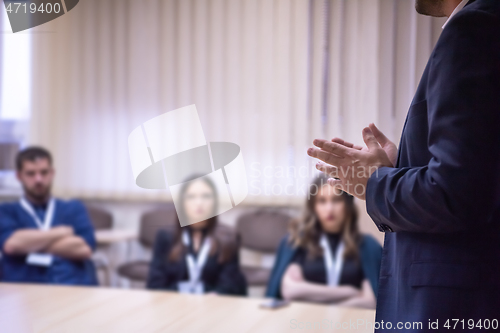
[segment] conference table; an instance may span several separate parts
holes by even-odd
[[[233,333],[240,332],[326,332],[330,331],[349,332],[372,332],[376,311],[353,308],[295,302],[285,307],[274,310],[259,308],[265,299],[214,295],[189,295],[172,292],[106,288],[98,287],[77,287],[0,283],[0,331],[8,333],[41,332],[59,333],[138,332],[229,332]]]

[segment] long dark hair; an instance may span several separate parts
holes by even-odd
[[[315,211],[316,197],[319,190],[323,185],[327,184],[328,177],[323,174],[314,179],[310,186],[303,216],[292,221],[290,229],[290,241],[294,246],[306,249],[309,259],[312,259],[322,254],[322,249],[319,244],[320,236],[322,231],[320,223]],[[345,220],[342,227],[341,234],[342,239],[345,245],[344,257],[359,259],[359,243],[361,239],[361,235],[359,231],[358,222],[358,213],[354,201],[354,197],[343,191],[339,195],[343,198],[345,205]]]
[[[219,252],[218,261],[221,263],[228,261],[235,253],[237,249],[237,246],[233,238],[223,233],[215,233],[218,223],[216,211],[218,206],[218,199],[216,185],[207,177],[203,177],[193,176],[189,179],[196,179],[202,181],[209,186],[213,194],[214,199],[213,214],[216,214],[207,220],[207,226],[204,230],[206,237],[211,237],[211,244],[210,255],[214,255],[217,251]],[[182,235],[183,229],[180,225],[180,216],[184,222],[186,219],[186,214],[184,208],[184,196],[192,182],[186,180],[181,188],[179,194],[181,204],[176,208],[177,212],[177,217],[176,230],[174,236],[174,240],[172,248],[168,256],[168,261],[178,261],[187,253],[187,249],[182,240]]]

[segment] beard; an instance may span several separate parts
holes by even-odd
[[[38,202],[45,202],[48,198],[50,195],[51,187],[40,184],[34,184],[36,185],[31,188],[30,188],[23,186],[24,192],[32,199]]]
[[[444,0],[416,0],[415,3],[415,8],[418,13],[424,15],[435,17],[442,17],[446,16],[443,10],[444,2]]]

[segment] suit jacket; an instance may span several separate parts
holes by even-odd
[[[361,264],[365,277],[369,280],[375,295],[377,295],[379,273],[382,249],[379,243],[370,235],[363,235],[362,240],[359,246],[361,259]],[[280,291],[282,277],[286,269],[291,262],[298,248],[291,246],[288,235],[281,240],[278,250],[276,258],[268,283],[266,293],[266,297],[278,298],[282,298]]]
[[[480,319],[500,319],[500,34],[500,0],[476,0],[469,3],[447,23],[430,57],[408,112],[399,146],[396,168],[382,167],[368,179],[366,197],[367,212],[385,236],[380,277],[376,320],[389,322],[422,321],[423,328],[404,331],[428,331],[428,321],[439,320],[440,332],[448,319],[473,319],[476,323]]]

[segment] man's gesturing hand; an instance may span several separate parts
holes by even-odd
[[[336,138],[331,141],[317,139],[312,142],[317,148],[309,148],[307,153],[311,156],[319,159],[326,163],[317,162],[316,168],[337,179],[329,179],[329,184],[335,186],[363,200],[365,199],[366,185],[369,177],[380,167],[384,166],[393,167],[395,163],[397,155],[397,147],[389,140],[372,123],[369,127],[365,127],[362,132],[364,142],[366,143],[367,147],[363,148]]]
[[[370,125],[369,123],[369,128],[382,148],[386,153],[388,157],[392,164],[393,165],[390,166],[395,167],[397,158],[398,151],[397,146],[384,135],[375,125],[376,124],[371,123]]]

